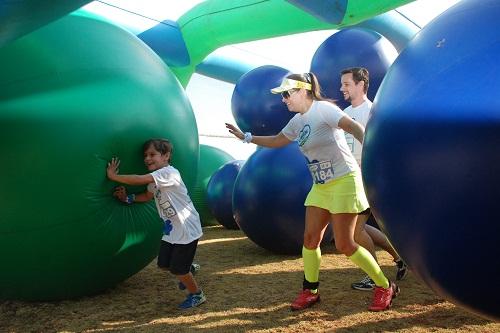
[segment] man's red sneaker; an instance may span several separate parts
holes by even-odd
[[[387,309],[391,306],[393,298],[396,298],[400,291],[399,287],[393,282],[389,281],[389,285],[388,289],[376,286],[374,290],[374,295],[372,304],[368,307],[370,311],[382,311]]]
[[[299,295],[293,302],[291,305],[291,309],[294,311],[297,310],[301,310],[311,306],[316,303],[320,301],[320,299],[319,292],[315,293],[313,293],[308,289],[304,289]]]

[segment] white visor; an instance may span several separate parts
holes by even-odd
[[[277,94],[294,89],[300,89],[302,88],[307,90],[311,90],[312,88],[311,84],[309,83],[304,82],[286,78],[284,78],[280,86],[275,88],[271,89],[271,93],[276,94]]]

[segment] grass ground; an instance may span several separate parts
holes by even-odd
[[[402,291],[390,310],[379,313],[373,313],[366,310],[372,293],[350,290],[350,283],[362,277],[363,273],[342,255],[335,253],[333,246],[323,249],[323,256],[320,287],[322,302],[305,311],[292,313],[289,309],[290,301],[294,299],[301,287],[303,273],[301,258],[271,254],[253,244],[241,231],[227,230],[221,227],[209,227],[204,229],[205,234],[199,244],[196,260],[202,267],[196,278],[208,297],[207,302],[198,308],[180,312],[176,307],[184,299],[184,293],[178,290],[176,282],[153,262],[137,274],[101,295],[66,301],[32,303],[16,301],[0,301],[0,332],[220,332],[453,332],[500,332],[500,323],[494,323],[470,313],[438,297],[410,273],[400,284]],[[393,278],[395,273],[394,264],[385,252],[377,252],[382,268],[388,277]]]

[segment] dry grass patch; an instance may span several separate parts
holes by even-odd
[[[35,302],[5,301],[0,303],[0,332],[219,332],[449,332],[500,332],[500,324],[492,322],[465,311],[436,296],[410,273],[400,284],[402,291],[390,310],[380,313],[372,313],[366,310],[372,293],[350,290],[350,283],[362,277],[363,273],[342,255],[335,253],[333,246],[323,250],[323,256],[320,287],[322,302],[307,311],[291,312],[288,306],[300,289],[303,275],[301,258],[272,254],[258,247],[246,238],[241,231],[226,230],[221,227],[208,227],[199,245],[196,260],[202,267],[197,277],[208,298],[207,302],[198,308],[180,312],[176,307],[184,298],[184,293],[178,290],[176,282],[162,271],[153,262],[140,272],[102,295],[58,302]],[[389,277],[394,277],[395,267],[386,252],[378,252],[382,268]]]

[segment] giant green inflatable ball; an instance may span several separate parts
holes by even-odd
[[[180,171],[189,187],[195,186],[199,151],[197,127],[189,101],[178,81],[156,54],[131,34],[102,20],[73,13],[0,49],[0,156],[1,160],[0,185],[0,299],[57,300],[95,294],[115,285],[139,271],[156,257],[161,235],[161,224],[153,202],[128,206],[118,203],[111,195],[114,185],[105,175],[106,164],[112,156],[121,157],[121,173],[146,173],[142,156],[142,143],[150,137],[164,137],[171,140],[175,147],[173,163]]]
[[[218,148],[211,146],[202,144],[200,147],[200,155],[197,179],[191,196],[196,209],[200,215],[202,226],[207,226],[220,225],[211,213],[208,206],[207,197],[207,191],[208,183],[212,175],[225,163],[234,159],[230,154]]]

